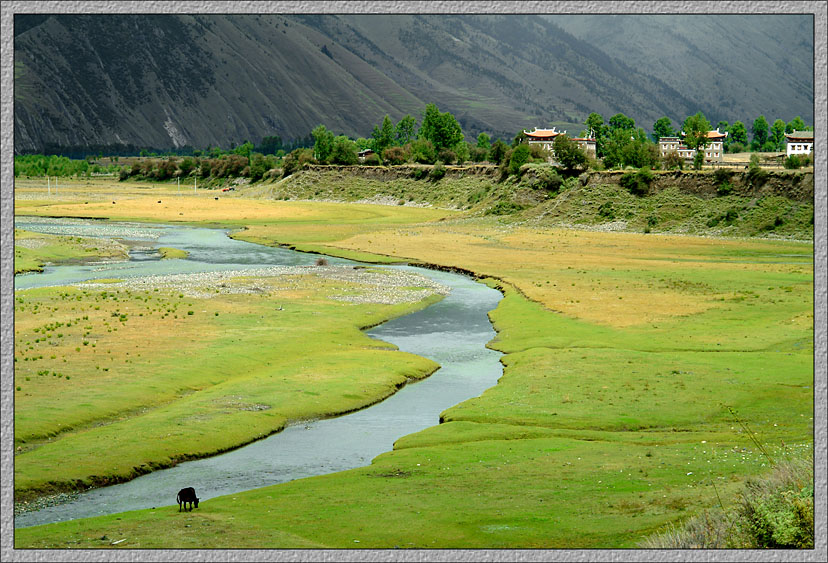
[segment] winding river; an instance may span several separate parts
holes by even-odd
[[[439,413],[494,386],[501,375],[500,353],[484,347],[496,335],[487,316],[503,296],[497,291],[461,275],[407,266],[387,266],[415,271],[451,288],[451,292],[445,299],[422,310],[384,323],[367,332],[371,337],[395,344],[402,350],[430,358],[443,366],[429,378],[406,386],[382,402],[348,415],[291,426],[272,436],[218,456],[179,464],[173,468],[153,472],[122,484],[91,490],[68,502],[15,516],[16,528],[139,509],[169,506],[180,488],[194,485],[202,502],[215,497],[294,480],[368,465],[375,456],[391,450],[396,439],[439,423]],[[106,264],[47,267],[43,273],[15,276],[15,289],[64,285],[91,279],[250,268],[279,265],[302,265],[315,263],[316,256],[234,240],[224,230],[179,226],[118,223],[88,220],[16,218],[15,227],[33,231],[80,236],[109,237],[127,241],[133,247],[129,261]],[[161,260],[156,249],[165,245],[189,251],[187,260]],[[330,264],[357,264],[343,259],[329,258]]]

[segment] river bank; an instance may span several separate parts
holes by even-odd
[[[814,273],[813,245],[794,242],[575,231],[487,216],[465,218],[449,213],[427,221],[406,206],[363,206],[270,201],[270,212],[224,217],[248,227],[240,236],[276,246],[284,244],[331,254],[361,253],[467,269],[479,277],[496,276],[506,295],[491,316],[499,334],[490,346],[503,352],[504,375],[495,387],[440,414],[443,423],[397,440],[393,451],[375,458],[371,466],[213,499],[183,520],[172,510],[144,511],[15,532],[20,545],[96,547],[92,538],[120,533],[130,538],[123,547],[388,547],[585,548],[634,547],[646,535],[734,496],[746,477],[767,472],[769,462],[754,440],[777,459],[792,451],[813,449],[814,387]],[[225,209],[217,209],[203,220],[219,221]],[[63,203],[51,211],[78,208]]]
[[[359,330],[432,304],[447,295],[447,287],[412,272],[339,265],[275,266],[177,274],[140,275],[123,269],[130,264],[97,265],[86,273],[86,278],[110,278],[67,285],[51,273],[26,278],[26,282],[57,285],[16,291],[16,418],[15,433],[16,500],[28,502],[39,496],[120,482],[189,459],[213,455],[281,430],[292,420],[332,416],[363,408],[392,394],[409,380],[428,377],[438,366],[432,362],[394,351],[395,347],[366,338]],[[245,244],[226,239],[226,249],[196,248],[196,255],[230,253],[235,262]],[[136,449],[129,438],[137,433],[146,436],[161,432],[159,442]],[[209,428],[222,426],[232,419],[242,424],[233,432],[222,431],[220,440],[210,436]],[[99,445],[105,443],[115,458],[95,458]],[[116,380],[119,387],[117,400],[108,399],[106,391]],[[268,333],[279,334],[279,340],[262,347]],[[162,434],[169,425],[178,428],[174,436]],[[361,393],[348,393],[348,386],[360,385]],[[378,361],[380,366],[363,375],[366,367]],[[318,381],[307,381],[308,372],[317,372]],[[68,458],[79,462],[69,467],[60,460]],[[37,318],[45,312],[49,317],[46,325]],[[278,374],[278,382],[264,383]]]

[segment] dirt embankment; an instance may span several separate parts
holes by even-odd
[[[716,170],[691,171],[654,171],[649,194],[656,193],[676,186],[681,192],[701,197],[715,197],[722,194],[720,190],[723,183],[728,183],[732,186],[730,194],[745,197],[781,196],[795,201],[812,201],[814,197],[814,171],[776,170],[762,169],[758,174],[745,170],[725,171],[718,174]],[[433,167],[429,165],[410,164],[390,167],[353,165],[349,166],[308,165],[306,170],[320,172],[336,172],[370,180],[389,181],[404,179],[425,179]],[[500,176],[499,167],[491,164],[446,165],[444,178],[456,179],[470,176],[498,181]],[[619,185],[621,177],[630,171],[588,171],[581,176],[582,185]]]
[[[351,174],[358,177],[375,180],[382,180],[386,181],[410,178],[420,179],[426,176],[432,169],[432,165],[408,164],[389,167],[356,165],[348,166],[314,165],[308,165],[305,169],[316,171],[336,171]],[[466,165],[449,165],[445,167],[446,173],[444,177],[449,178],[459,178],[472,175],[496,179],[499,174],[498,166],[490,164],[470,164]]]
[[[657,193],[669,188],[676,187],[682,192],[700,197],[714,197],[721,195],[720,190],[724,183],[729,183],[732,188],[731,194],[744,197],[780,196],[799,202],[814,201],[814,173],[789,170],[762,170],[758,174],[747,171],[731,171],[728,178],[724,179],[724,172],[717,178],[716,171],[677,171],[655,171],[650,185],[649,194]],[[583,184],[592,186],[610,184],[619,185],[621,177],[628,172],[620,171],[603,171],[601,172],[588,172]]]

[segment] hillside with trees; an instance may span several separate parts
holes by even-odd
[[[506,138],[523,128],[557,126],[574,134],[592,111],[609,117],[620,112],[647,128],[664,114],[677,119],[703,110],[711,123],[741,121],[749,129],[758,114],[788,122],[796,116],[813,122],[813,29],[811,16],[626,16],[622,20],[554,15],[181,15],[15,15],[15,152],[110,151],[125,147],[185,151],[277,140],[285,152],[310,144],[310,132],[321,122],[338,135],[367,138],[386,113],[395,123],[407,115],[417,116],[428,102],[452,113],[470,142],[484,132],[491,138]],[[796,57],[791,54],[790,37],[796,37]],[[785,77],[768,82],[767,76]]]

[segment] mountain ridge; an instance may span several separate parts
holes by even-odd
[[[741,120],[749,126],[759,114],[788,121],[799,114],[810,124],[813,119],[813,17],[805,15],[726,18],[720,16],[402,15],[253,14],[249,15],[16,15],[15,20],[15,152],[37,152],[47,144],[65,146],[128,144],[161,148],[227,146],[276,134],[289,140],[306,136],[319,123],[352,137],[367,136],[387,112],[395,121],[407,113],[419,117],[428,102],[456,115],[470,141],[481,131],[508,139],[522,128],[557,126],[578,132],[588,113],[625,113],[648,131],[655,120],[666,114],[676,123],[701,110],[711,122]],[[781,48],[792,35],[798,39],[793,53]],[[765,80],[774,74],[786,80]]]

